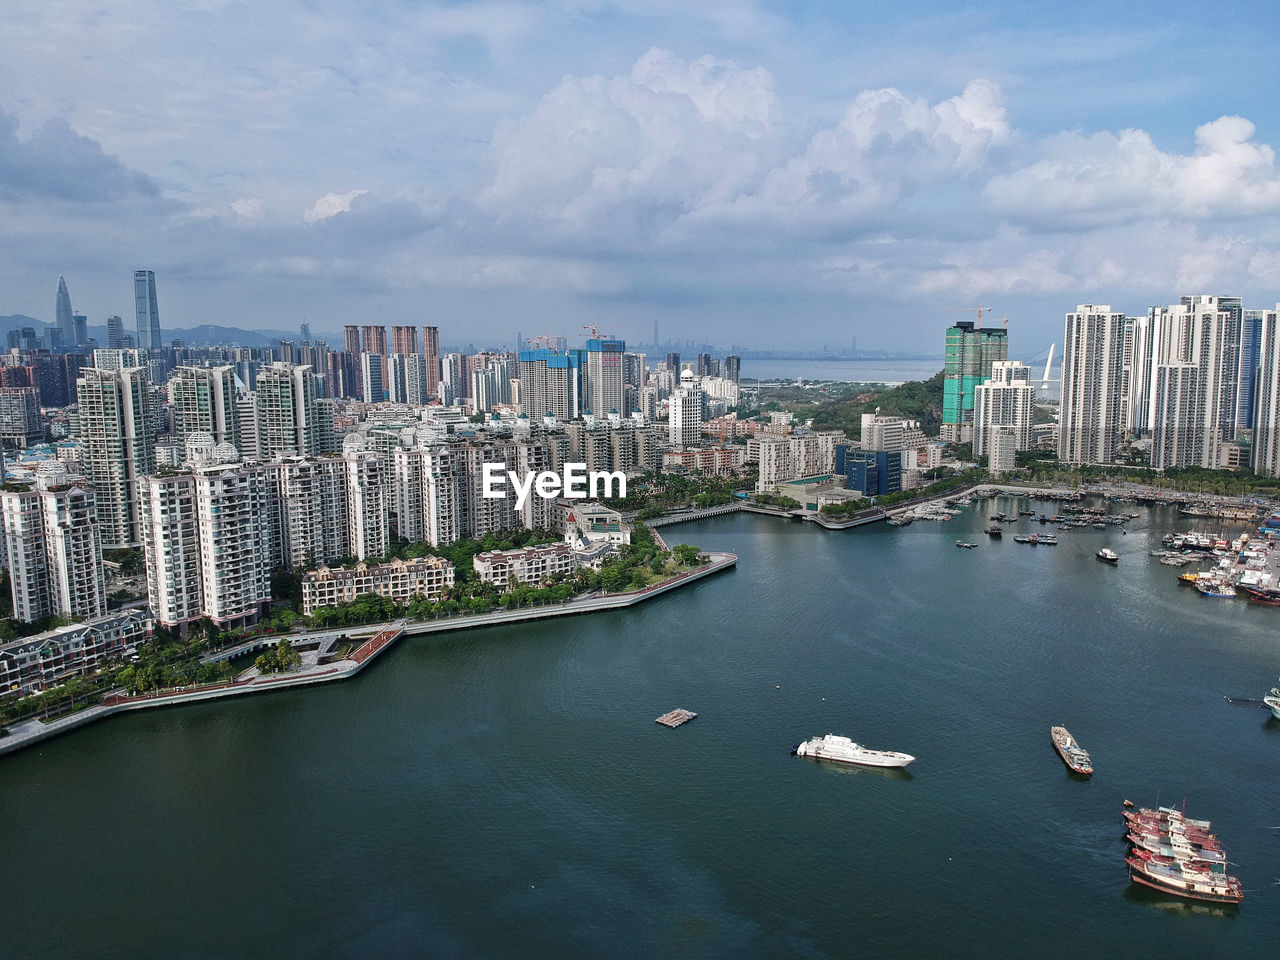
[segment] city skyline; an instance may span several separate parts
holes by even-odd
[[[1236,296],[1259,308],[1280,300],[1280,232],[1265,218],[1280,208],[1276,116],[1265,44],[1277,12],[1259,4],[1211,12],[1186,3],[1118,10],[1091,3],[1067,13],[994,4],[960,11],[936,3],[905,13],[811,9],[790,12],[738,2],[701,6],[418,4],[357,16],[340,5],[238,12],[218,3],[151,16],[143,3],[73,17],[51,5],[18,3],[6,7],[0,66],[0,197],[8,249],[0,310],[50,320],[49,290],[63,274],[92,326],[130,313],[120,275],[141,262],[164,278],[165,325],[295,329],[304,322],[331,339],[350,319],[470,329],[479,342],[507,343],[513,331],[594,324],[639,343],[657,318],[670,338],[763,347],[782,321],[799,349],[851,342],[873,351],[937,327],[937,308],[987,304],[1016,331],[1031,357],[1057,339],[1062,312],[1087,299],[1135,315],[1176,291]],[[1220,68],[1189,74],[1159,52],[1189,39]],[[271,41],[203,46],[186,39],[245,29]],[[114,71],[115,62],[148,62],[147,71]]]

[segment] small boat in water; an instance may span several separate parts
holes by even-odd
[[[1094,772],[1089,754],[1074,739],[1064,726],[1052,726],[1051,731],[1051,737],[1054,747],[1063,761],[1072,772],[1085,776],[1091,776]]]
[[[998,539],[1002,537],[1002,529],[997,525],[993,524],[987,528],[985,532],[989,537]]]
[[[915,757],[899,752],[874,750],[862,746],[843,736],[830,734],[798,744],[792,751],[794,755],[811,758],[874,767],[902,768],[914,761]]]
[[[1276,719],[1280,719],[1280,684],[1276,687],[1272,688],[1269,694],[1263,698],[1263,702],[1270,708],[1272,714]]]
[[[1204,596],[1210,598],[1234,598],[1236,594],[1235,587],[1227,582],[1210,578],[1196,581],[1196,589]]]
[[[1115,551],[1104,547],[1097,552],[1096,556],[1098,560],[1112,564],[1118,564],[1118,556]]]
[[[958,548],[962,548],[971,549],[976,548],[977,544],[971,542],[956,540],[955,544]]]

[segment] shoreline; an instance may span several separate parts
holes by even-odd
[[[737,566],[737,554],[706,550],[710,563],[636,591],[571,600],[559,605],[502,610],[432,621],[411,622],[404,620],[359,626],[349,631],[331,630],[309,635],[273,638],[309,644],[314,638],[323,646],[323,637],[344,633],[368,637],[347,659],[320,664],[313,653],[304,655],[304,667],[294,674],[257,677],[195,689],[135,697],[112,696],[100,703],[45,723],[35,717],[10,727],[7,735],[0,738],[0,757],[121,713],[175,706],[340,681],[354,677],[403,637],[426,635],[627,608]]]

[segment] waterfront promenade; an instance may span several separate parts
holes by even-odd
[[[102,702],[47,722],[35,718],[12,725],[0,742],[0,756],[27,747],[117,713],[219,699],[344,680],[356,675],[403,636],[425,635],[626,608],[664,594],[736,565],[737,555],[725,552],[704,552],[710,562],[636,591],[614,594],[597,593],[558,604],[511,609],[426,621],[399,620],[389,623],[272,638],[272,643],[285,638],[296,646],[316,646],[317,650],[302,651],[302,667],[281,675],[259,676],[255,672],[231,682],[204,686],[190,686],[152,694],[129,696],[119,693],[109,694]],[[334,640],[343,635],[368,638],[343,659],[325,663],[321,652],[331,647]],[[259,640],[241,646],[248,652],[262,644]]]

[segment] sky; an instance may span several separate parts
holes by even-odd
[[[1031,359],[1062,338],[1063,314],[1086,302],[1132,313],[1194,293],[1244,296],[1247,306],[1274,308],[1280,298],[1280,100],[1278,3],[1093,2],[775,2],[628,0],[429,2],[425,0],[4,0],[0,15],[0,311],[52,321],[59,274],[92,325],[117,312],[132,325],[132,270],[154,269],[165,329],[206,324],[336,334],[345,323],[438,324],[444,344],[512,345],[517,332],[580,338],[588,325],[635,343],[667,338],[750,348],[861,348],[941,355],[945,327],[979,304],[1008,319],[1011,356]]]

